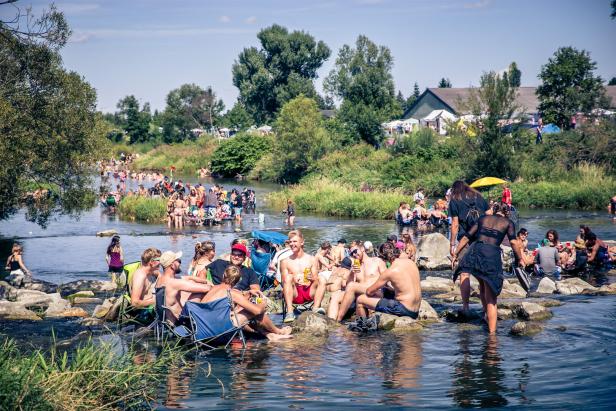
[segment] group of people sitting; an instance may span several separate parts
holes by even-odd
[[[552,229],[547,231],[544,238],[533,251],[528,251],[528,232],[525,228],[521,228],[516,235],[523,248],[523,263],[528,270],[532,269],[537,276],[551,275],[558,279],[560,278],[562,271],[577,273],[585,270],[588,265],[596,268],[605,267],[616,262],[616,246],[610,247],[603,241],[587,226],[581,224],[579,233],[574,242],[561,242],[557,231]]]
[[[414,197],[415,206],[412,209],[409,203],[405,201],[401,202],[396,213],[396,221],[401,226],[417,225],[418,228],[426,228],[430,226],[436,228],[448,226],[450,222],[448,214],[448,202],[443,199],[438,199],[428,208],[426,208],[425,198],[421,190]]]

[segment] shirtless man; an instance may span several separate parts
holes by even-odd
[[[184,304],[187,301],[201,301],[204,296],[213,286],[205,280],[199,277],[189,276],[185,276],[179,279],[174,276],[181,272],[181,252],[175,253],[171,251],[165,251],[160,258],[160,264],[164,269],[163,273],[158,279],[156,283],[156,288],[165,287],[165,303],[169,320],[174,324],[178,320]]]
[[[363,247],[359,247],[351,251],[361,262],[361,268],[355,277],[355,281],[348,283],[343,296],[340,301],[340,307],[335,312],[330,299],[330,312],[337,315],[329,317],[342,322],[342,320],[353,303],[358,296],[365,293],[368,288],[375,283],[381,274],[386,271],[386,264],[380,257],[370,257],[366,255]]]
[[[159,258],[161,254],[160,250],[153,248],[148,248],[141,254],[141,266],[134,272],[130,286],[130,303],[133,308],[144,309],[153,307],[155,303],[155,299],[151,289],[159,274],[160,263]]]
[[[251,295],[258,298],[253,303],[248,296],[234,288],[241,278],[241,272],[237,266],[230,265],[225,269],[221,283],[212,287],[210,291],[203,298],[200,302],[207,303],[226,297],[229,290],[231,290],[231,298],[235,306],[235,315],[232,311],[231,319],[236,326],[247,323],[250,319],[254,321],[254,325],[245,325],[244,329],[251,332],[257,331],[265,336],[270,340],[274,341],[291,338],[291,328],[287,326],[279,329],[271,320],[266,312],[267,304],[266,300],[252,290]]]
[[[303,304],[314,300],[312,311],[325,315],[325,310],[319,307],[325,292],[326,282],[324,278],[318,276],[316,260],[313,256],[304,252],[304,239],[302,233],[298,230],[294,230],[289,232],[288,236],[289,240],[289,245],[292,251],[292,255],[281,262],[281,271],[283,294],[287,309],[287,313],[284,318],[283,322],[291,322],[295,320],[295,316],[293,312],[293,304]]]
[[[421,302],[421,292],[419,272],[415,263],[409,259],[399,259],[400,250],[390,246],[381,248],[382,257],[391,264],[367,290],[365,294],[360,295],[357,299],[357,311],[358,315],[363,317],[367,316],[367,310],[373,310],[398,316],[406,316],[417,319]],[[394,293],[394,299],[383,298],[379,298],[382,288],[389,284]]]
[[[326,282],[331,274],[331,273],[334,266],[333,261],[331,254],[331,245],[328,241],[324,241],[319,249],[316,253],[315,256],[317,267],[317,271],[319,275],[325,277]]]
[[[333,260],[333,264],[336,266],[340,265],[341,261],[346,257],[346,240],[344,239],[339,239],[337,245],[333,247],[331,253]]]

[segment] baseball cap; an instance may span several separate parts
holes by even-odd
[[[342,268],[351,269],[352,267],[352,262],[350,258],[349,257],[345,257],[341,262],[341,266]]]
[[[232,252],[234,250],[235,250],[243,252],[246,255],[248,255],[248,251],[247,247],[243,244],[239,243],[235,244],[231,247]]]
[[[364,249],[369,252],[373,250],[373,244],[369,241],[365,241],[364,244]]]
[[[176,253],[172,251],[165,251],[161,256],[159,259],[160,263],[163,268],[166,268],[171,265],[174,261],[179,260],[182,256],[182,252],[180,251]]]

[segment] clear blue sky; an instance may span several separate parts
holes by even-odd
[[[522,85],[537,85],[539,69],[559,46],[571,46],[588,50],[598,65],[597,73],[606,79],[616,76],[616,20],[611,20],[609,0],[286,0],[68,0],[55,3],[64,12],[74,32],[72,40],[62,51],[65,65],[81,74],[98,90],[99,110],[114,111],[118,100],[128,94],[135,94],[141,102],[151,102],[152,108],[164,109],[166,93],[184,83],[193,82],[203,87],[211,85],[229,109],[237,97],[237,89],[232,85],[231,66],[243,48],[257,45],[256,35],[259,30],[274,23],[308,32],[318,40],[323,40],[332,50],[332,55],[319,72],[317,88],[321,93],[322,80],[332,68],[338,49],[344,44],[352,44],[359,34],[365,34],[376,43],[390,48],[395,60],[393,75],[398,89],[408,96],[416,80],[421,89],[435,86],[441,77],[449,77],[454,87],[476,85],[483,71],[505,69],[511,61],[516,61],[522,72]],[[20,7],[32,4],[36,12],[52,2],[37,0],[19,0]]]

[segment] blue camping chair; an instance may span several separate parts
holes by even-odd
[[[182,317],[188,317],[193,331],[192,335],[192,339],[195,344],[211,349],[224,344],[225,349],[237,335],[241,339],[243,348],[246,346],[242,329],[245,324],[238,326],[234,325],[231,319],[231,312],[235,312],[234,305],[232,301],[230,291],[228,291],[227,296],[208,303],[199,303],[188,301],[185,305],[182,312]]]
[[[273,285],[274,281],[274,275],[268,276],[269,265],[273,257],[272,253],[264,253],[256,251],[254,247],[252,247],[250,256],[252,263],[252,269],[256,272],[259,279],[259,283],[261,290],[265,290],[269,288]]]
[[[161,340],[163,338],[166,331],[170,332],[174,336],[182,339],[190,337],[193,332],[183,325],[176,326],[167,321],[166,314],[167,307],[165,303],[165,287],[163,286],[155,289],[155,304],[156,324],[155,331],[157,340]]]

